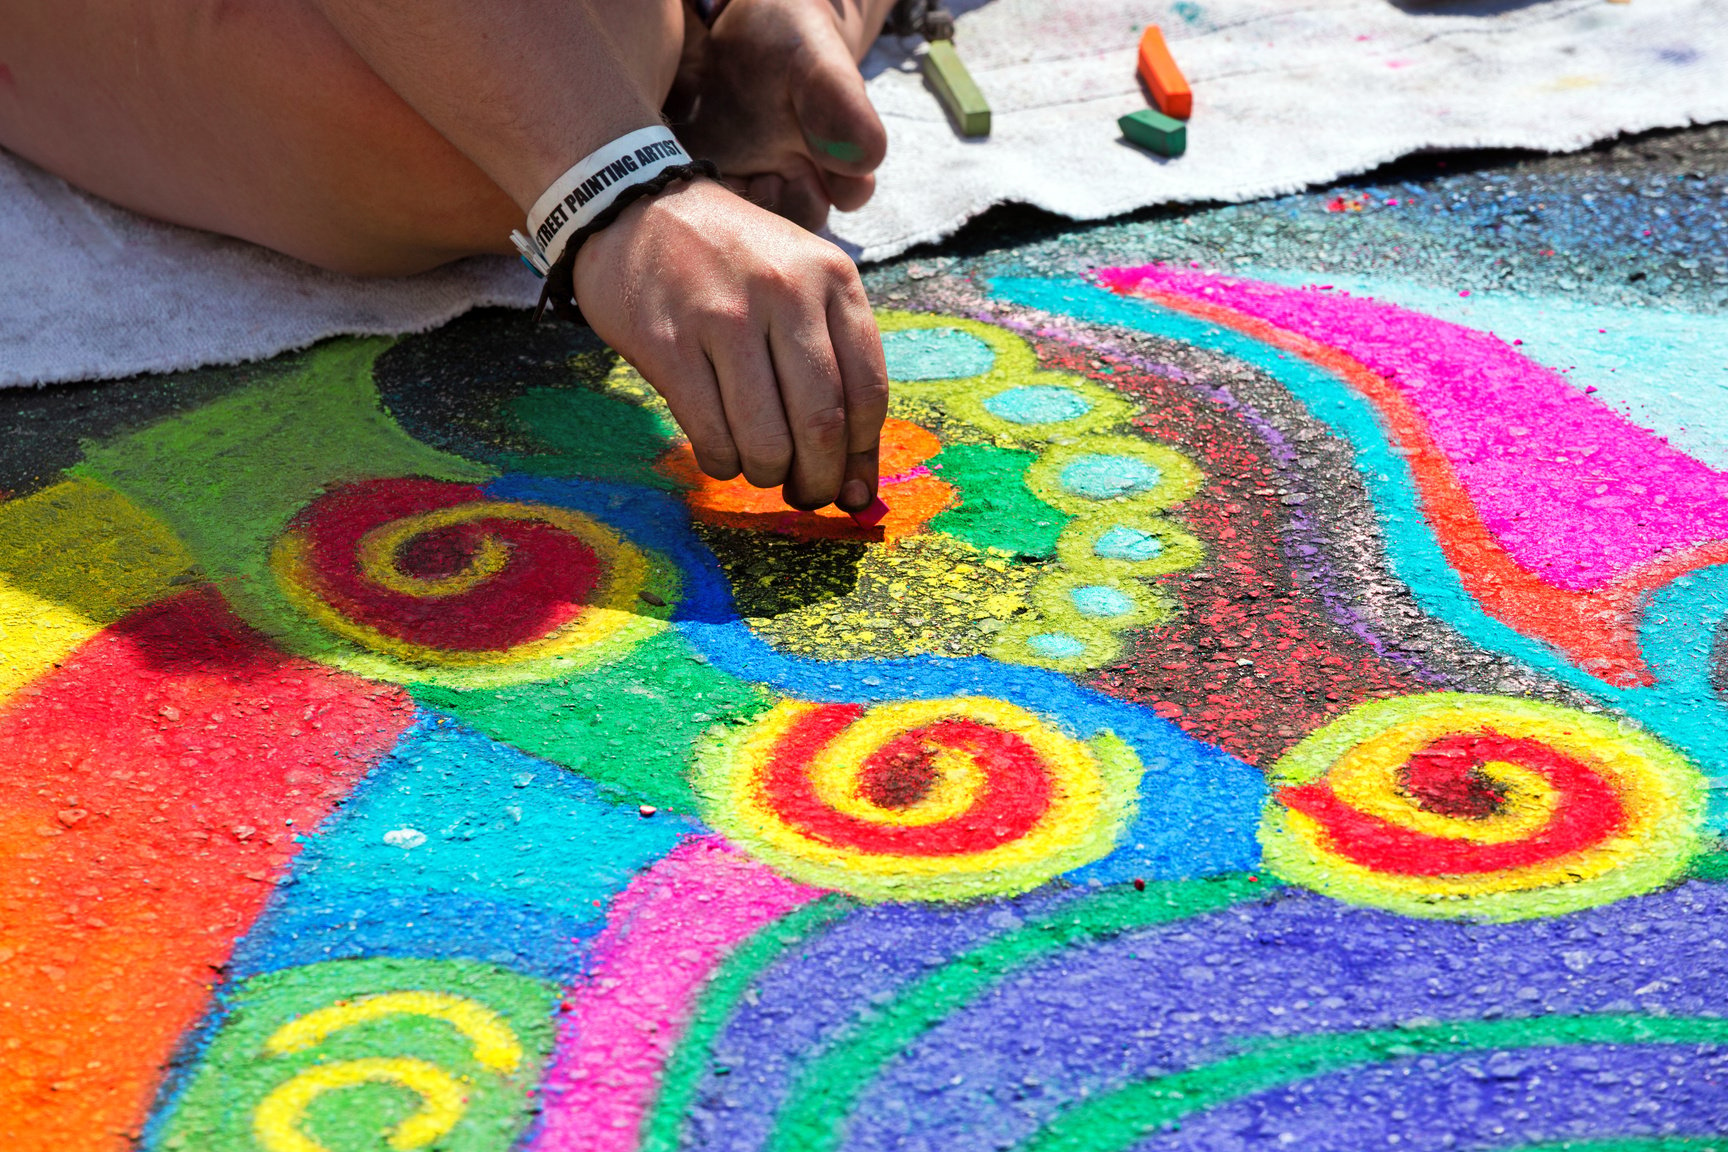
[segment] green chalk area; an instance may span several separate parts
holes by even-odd
[[[653,469],[654,462],[666,451],[670,432],[655,412],[600,393],[572,388],[534,388],[512,401],[508,407],[513,431],[546,446],[541,453],[506,453],[501,460],[503,471],[552,476],[582,476],[621,480],[672,491],[677,485]]]
[[[930,527],[981,548],[992,549],[1045,560],[1054,556],[1058,537],[1072,517],[1043,502],[1028,489],[1024,481],[1025,471],[1038,456],[1036,452],[985,445],[949,445],[932,462],[938,474],[961,492],[961,505],[944,511],[932,520]]]
[[[238,576],[261,587],[274,587],[265,570],[270,545],[300,509],[333,484],[406,475],[478,484],[494,477],[495,471],[422,444],[407,435],[380,406],[371,375],[371,363],[390,341],[372,339],[331,342],[305,355],[297,371],[93,448],[70,473],[108,486],[162,518],[212,578]]]
[[[530,1091],[553,1047],[557,986],[477,962],[390,958],[327,962],[257,976],[238,985],[227,997],[228,1014],[153,1146],[168,1152],[254,1152],[262,1146],[255,1122],[261,1111],[288,1119],[302,1142],[289,1144],[279,1131],[269,1147],[361,1149],[434,1146],[449,1152],[479,1152],[512,1146],[534,1115]],[[278,1030],[313,1012],[349,1009],[332,1033],[306,1048],[273,1053],[267,1042]],[[401,1003],[401,1010],[374,1014],[360,1010],[367,1000],[398,993],[422,997]]]
[[[1186,146],[1186,123],[1148,108],[1120,117],[1117,123],[1122,134],[1133,143],[1163,156],[1176,157],[1184,154]]]
[[[410,686],[415,699],[517,749],[580,771],[621,804],[647,803],[685,815],[700,810],[687,775],[695,745],[714,724],[744,724],[769,705],[767,694],[713,668],[675,632],[665,632],[644,641],[597,675],[471,690],[422,684]]]
[[[991,129],[991,113],[987,102],[949,40],[938,40],[930,43],[921,65],[926,80],[950,114],[962,135],[968,137],[987,137]]]

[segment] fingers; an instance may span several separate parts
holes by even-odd
[[[679,356],[676,362],[659,366],[652,374],[676,421],[691,443],[698,465],[705,474],[717,480],[730,480],[740,474],[742,463],[739,450],[733,439],[715,371],[706,356],[699,354]]]
[[[765,342],[761,320],[747,304],[740,304],[711,319],[703,345],[717,377],[720,400],[743,475],[754,487],[779,487],[789,480],[794,454],[794,439],[782,402],[774,365]]]
[[[836,30],[830,35],[812,35],[804,42],[804,51],[795,59],[791,89],[793,109],[813,160],[823,171],[851,177],[864,177],[881,165],[887,146],[886,132],[869,99],[864,80],[848,46]]]
[[[873,195],[876,181],[874,176],[851,177],[830,173],[823,173],[823,182],[829,200],[834,208],[844,212],[858,211]]]
[[[862,511],[877,495],[880,433],[887,414],[889,388],[879,331],[857,275],[854,271],[831,297],[827,308],[827,324],[832,337],[846,407],[847,455],[838,504],[847,511]]]
[[[847,413],[842,381],[825,315],[819,304],[804,298],[774,318],[769,341],[786,418],[795,444],[791,470],[782,497],[792,507],[811,510],[834,502],[840,494],[848,443]]]
[[[825,223],[829,208],[829,197],[820,177],[806,162],[795,160],[788,166],[795,172],[790,178],[779,173],[764,173],[749,177],[745,183],[745,194],[752,202],[810,231],[817,231]]]

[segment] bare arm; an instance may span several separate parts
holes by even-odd
[[[879,337],[855,267],[832,245],[709,182],[699,181],[634,205],[583,247],[575,264],[577,299],[596,332],[621,353],[666,397],[705,471],[720,479],[742,474],[759,487],[782,485],[789,504],[811,508],[834,502],[859,511],[875,497],[878,437],[886,411],[887,384]],[[521,205],[528,206],[573,163],[612,138],[659,121],[658,106],[672,80],[682,39],[637,19],[654,0],[318,0],[328,19],[385,81]]]

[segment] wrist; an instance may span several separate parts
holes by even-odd
[[[548,235],[548,223],[542,220],[533,238],[519,233],[512,236],[527,263],[545,277],[536,319],[549,308],[563,318],[585,324],[575,292],[577,262],[594,247],[587,242],[604,233],[616,232],[624,241],[650,208],[650,203],[669,191],[706,177],[712,182],[718,175],[711,161],[691,161],[685,155],[682,162],[661,163],[648,178],[618,186],[603,206],[563,225],[553,238],[554,248],[537,248],[537,236]],[[560,183],[580,189],[597,187],[593,179],[574,185],[568,174]],[[551,219],[577,195],[573,191],[553,209]],[[592,266],[592,261],[581,261],[586,269]]]

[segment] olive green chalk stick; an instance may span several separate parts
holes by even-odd
[[[922,60],[922,70],[927,82],[947,109],[964,137],[988,137],[991,126],[991,113],[985,98],[956,52],[950,40],[937,40],[929,43],[927,51]]]
[[[1123,135],[1133,143],[1164,156],[1175,157],[1184,154],[1186,143],[1186,126],[1184,122],[1151,109],[1143,109],[1119,118],[1118,126]]]

